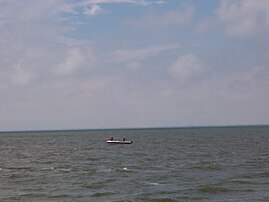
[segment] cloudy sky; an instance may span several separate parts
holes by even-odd
[[[249,124],[269,124],[269,0],[261,0],[136,0],[0,0],[0,131],[13,130],[100,128],[153,127],[171,126]]]

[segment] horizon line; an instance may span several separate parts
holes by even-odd
[[[175,126],[159,126],[153,127],[155,126],[141,127],[125,127],[105,128],[80,128],[60,129],[40,129],[12,130],[7,130],[1,131],[0,129],[0,133],[17,133],[30,132],[28,133],[37,132],[50,132],[69,131],[99,131],[118,130],[145,130],[164,129],[177,129],[200,128],[207,128],[230,127],[269,127],[269,124],[228,124],[226,125],[195,125]]]

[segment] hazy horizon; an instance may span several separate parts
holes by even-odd
[[[38,129],[30,130],[32,129],[26,130],[10,130],[4,131],[0,130],[0,133],[22,133],[42,132],[59,132],[64,131],[68,132],[77,131],[114,131],[120,130],[118,131],[127,130],[157,130],[176,129],[191,129],[210,128],[237,128],[260,127],[269,127],[269,124],[261,124],[259,125],[199,125],[173,126],[169,126],[149,127],[143,127],[127,128],[121,127],[123,128],[74,128],[56,129],[58,128],[50,129]]]

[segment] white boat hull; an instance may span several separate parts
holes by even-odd
[[[113,144],[131,144],[134,142],[132,141],[128,141],[124,140],[126,141],[116,140],[106,140],[106,143]]]

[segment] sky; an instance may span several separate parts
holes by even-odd
[[[87,129],[108,128],[157,127],[227,125],[269,124],[269,0],[263,0],[82,0],[48,0],[44,1],[28,0],[0,0],[0,131],[13,130]]]

